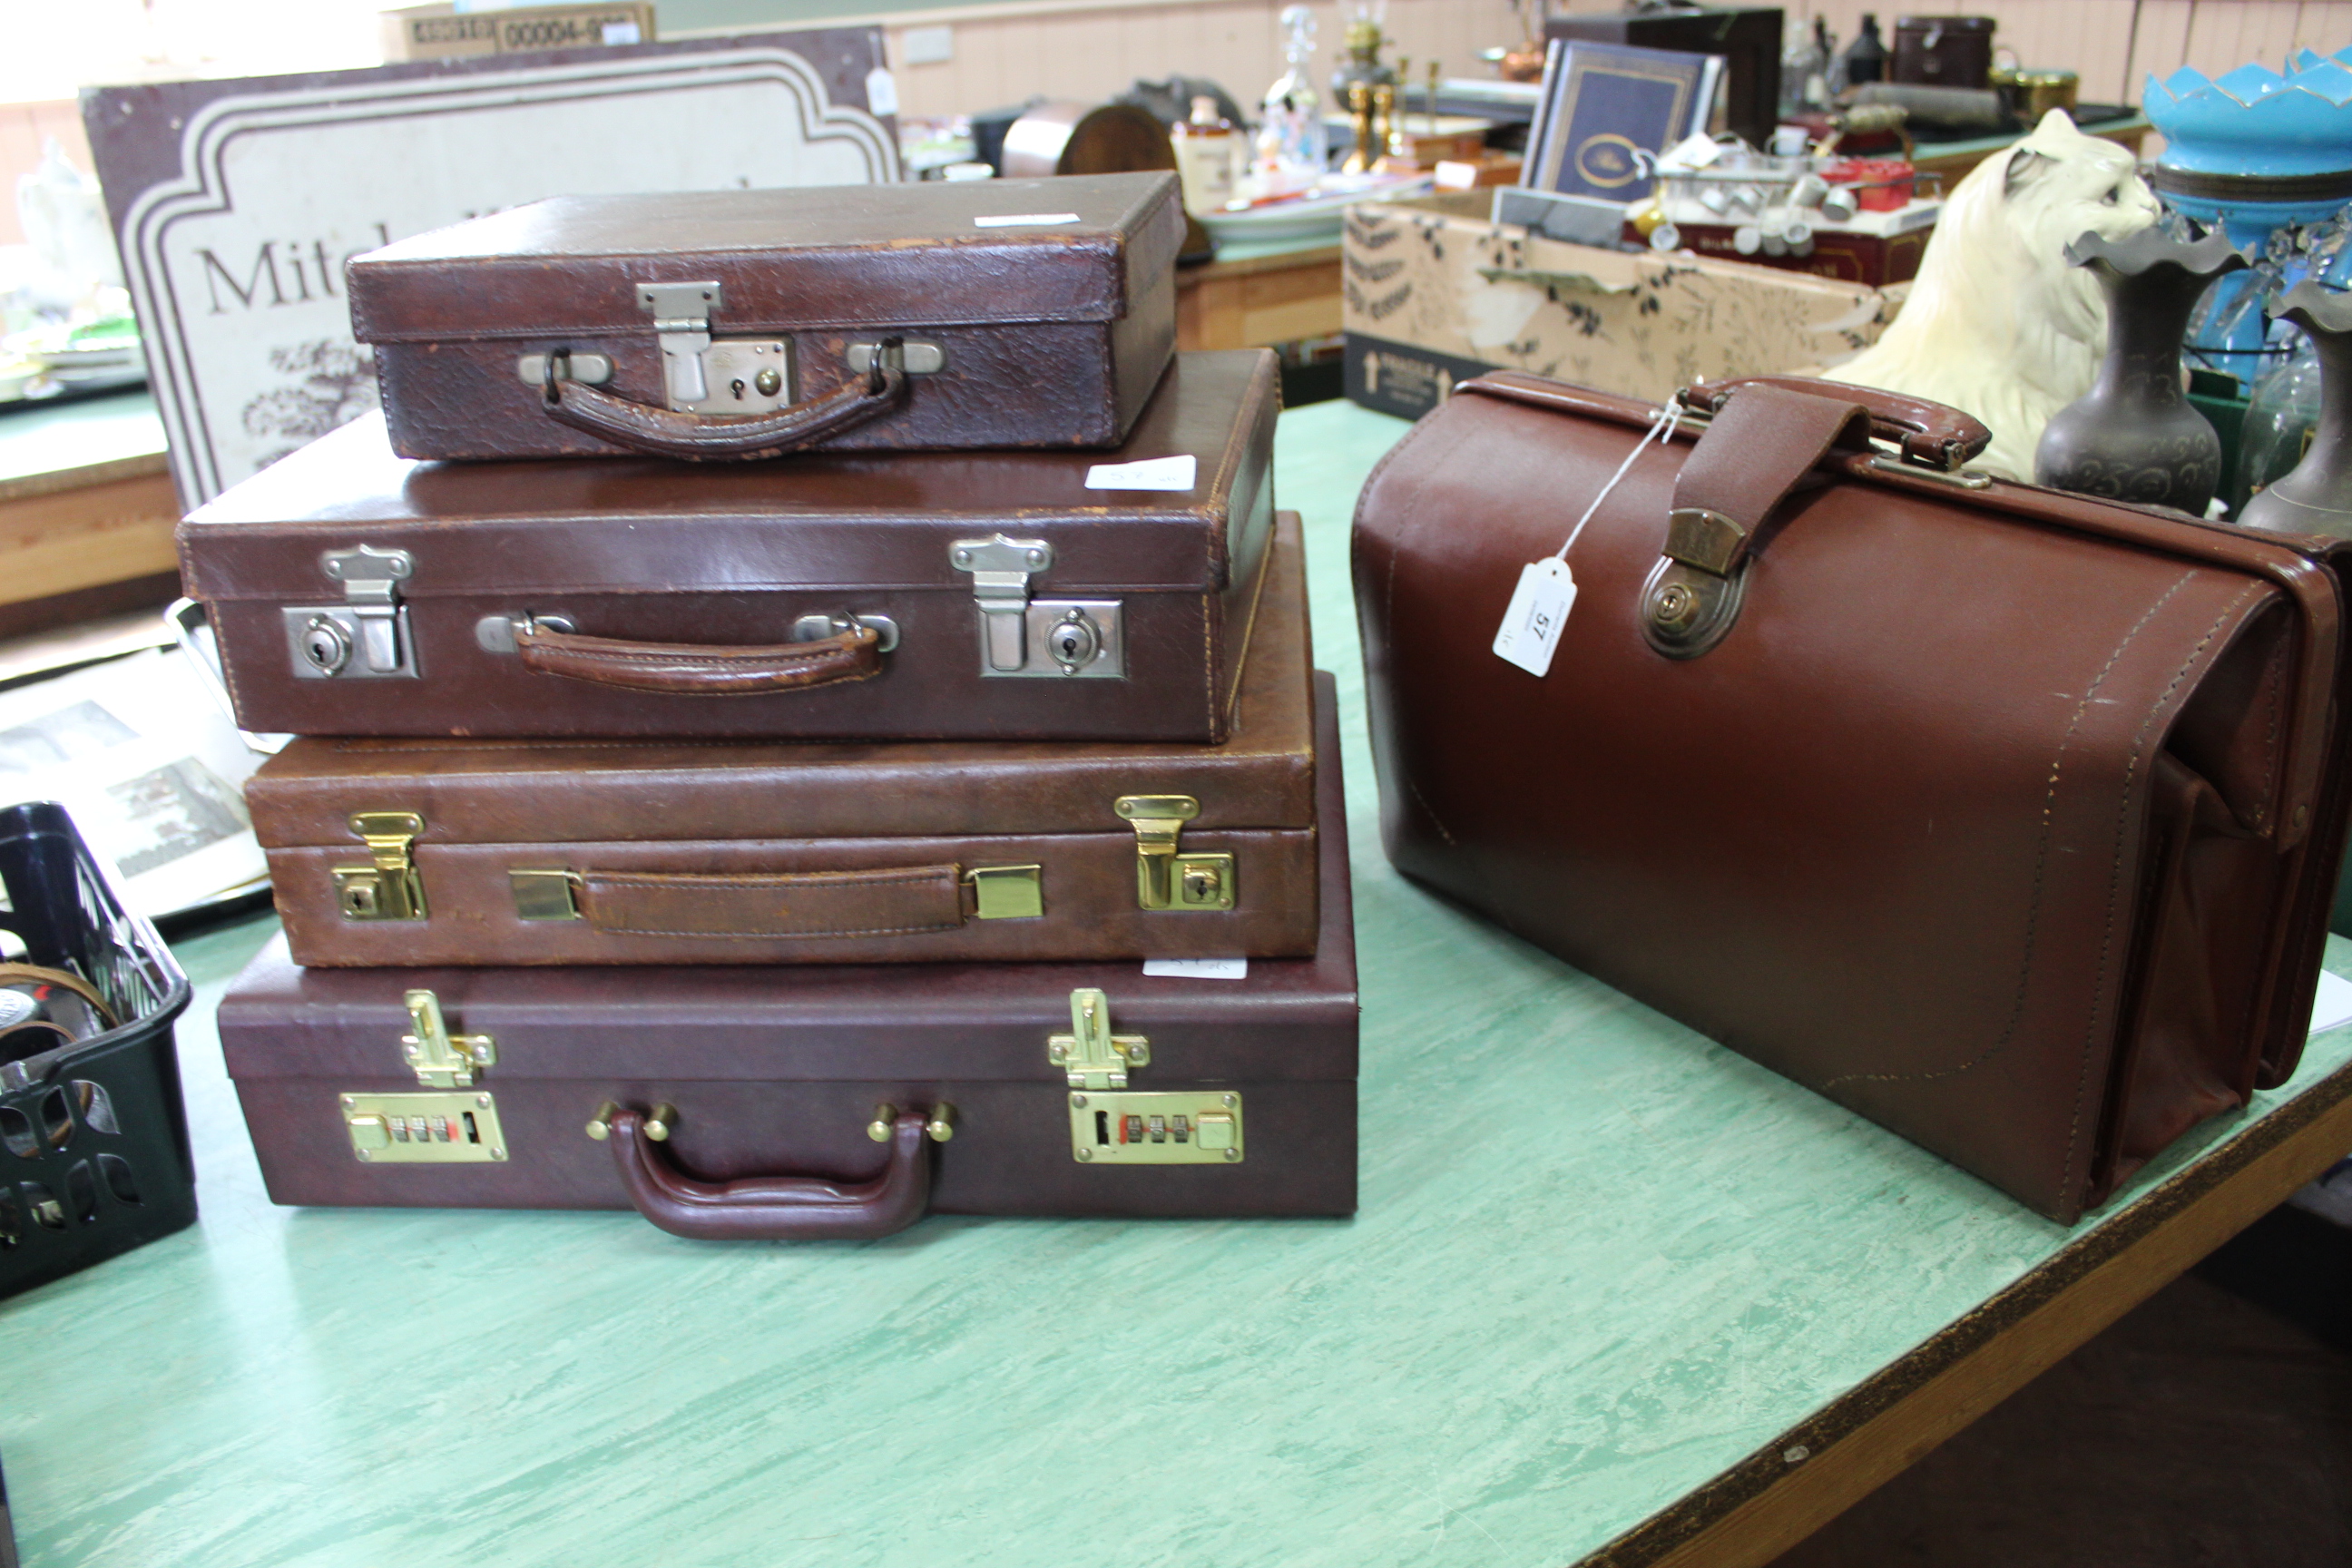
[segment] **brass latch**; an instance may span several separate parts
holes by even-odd
[[[362,812],[349,817],[350,830],[364,843],[371,857],[370,866],[337,866],[331,870],[343,918],[355,921],[404,921],[426,919],[427,911],[423,886],[412,855],[414,841],[424,832],[425,821],[417,814],[400,812]]]
[[[1072,1033],[1049,1036],[1048,1059],[1064,1068],[1072,1089],[1125,1089],[1129,1067],[1143,1067],[1150,1059],[1148,1038],[1139,1035],[1114,1035],[1110,1029],[1107,994],[1097,988],[1077,988],[1070,994]]]
[[[446,1029],[436,994],[428,989],[408,990],[404,1000],[411,1016],[414,1032],[402,1037],[403,1052],[422,1087],[446,1089],[472,1087],[478,1070],[487,1070],[497,1059],[494,1041],[487,1035],[454,1035]]]
[[[1132,795],[1119,797],[1114,805],[1116,814],[1131,824],[1138,838],[1138,906],[1147,910],[1224,910],[1234,909],[1237,894],[1235,858],[1228,853],[1182,852],[1180,842],[1182,825],[1199,815],[1199,801],[1186,795]]]

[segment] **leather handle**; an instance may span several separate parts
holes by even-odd
[[[910,1226],[927,1211],[931,1182],[930,1136],[923,1112],[899,1112],[890,1125],[886,1163],[880,1174],[866,1182],[842,1183],[813,1176],[768,1175],[714,1184],[685,1176],[657,1149],[640,1111],[623,1109],[602,1118],[620,1179],[634,1206],[649,1222],[667,1233],[693,1239],[778,1240],[864,1239],[889,1236]]]
[[[635,452],[690,461],[761,459],[810,446],[863,425],[895,408],[905,397],[908,383],[898,340],[885,340],[865,381],[849,383],[827,395],[763,416],[712,416],[657,407],[612,395],[557,374],[561,354],[550,353],[542,406],[550,418]]]
[[[1992,438],[1989,427],[1971,416],[1949,406],[1877,389],[1821,378],[1783,375],[1756,375],[1694,384],[1683,394],[1685,404],[1711,415],[1719,413],[1733,393],[1745,386],[1767,386],[1864,406],[1868,412],[1874,437],[1898,445],[1907,460],[1952,472],[1983,451]]]
[[[715,874],[591,870],[579,873],[581,915],[598,931],[618,934],[745,940],[917,934],[959,928],[965,922],[961,868],[954,863],[854,870]]]
[[[880,672],[879,636],[873,627],[859,623],[830,637],[806,642],[744,647],[656,643],[595,637],[555,629],[543,622],[531,620],[517,624],[513,644],[525,667],[534,671],[625,689],[686,696],[762,695],[866,679]]]

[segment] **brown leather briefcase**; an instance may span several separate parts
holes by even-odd
[[[1496,373],[1470,383],[1405,437],[1360,497],[1354,557],[1387,850],[1397,867],[1643,1001],[1934,1151],[2055,1219],[2071,1222],[2186,1129],[2289,1077],[2306,1033],[2347,814],[2338,544],[2238,530],[1968,474],[1960,465],[1989,438],[1966,415],[1852,386],[1787,379],[1693,389],[1711,421],[1633,454],[1658,409],[1532,376]],[[1515,594],[1525,568],[1549,559],[1629,455],[1632,463],[1566,553],[1575,594],[1556,630],[1522,612],[1557,591]],[[1492,650],[1501,634],[1515,655],[1549,643],[1541,678]]]
[[[1319,771],[1321,936],[1313,957],[1252,962],[1243,978],[1147,976],[1135,963],[390,970],[299,969],[276,942],[236,982],[218,1011],[219,1033],[271,1197],[283,1205],[638,1209],[665,1230],[709,1238],[887,1235],[924,1213],[1181,1216],[1347,1215],[1356,1205],[1357,984],[1339,768]],[[1318,679],[1318,728],[1337,746],[1328,677]]]
[[[262,766],[246,788],[296,963],[319,965],[738,963],[1311,955],[1316,944],[1315,755],[1305,578],[1296,515],[1282,513],[1232,737],[1225,745],[1037,742],[823,743],[300,739]]]
[[[889,449],[1114,446],[1127,435],[1174,353],[1174,264],[1185,230],[1176,178],[1151,173],[1055,179],[551,198],[420,235],[352,259],[346,269],[355,336],[373,346],[394,448],[412,458],[485,458],[646,454],[698,460],[759,458],[809,447]]]
[[[373,417],[343,428],[234,488],[183,521],[178,537],[187,593],[205,603],[239,721],[247,730],[314,735],[1223,740],[1274,515],[1270,454],[1280,391],[1271,353],[1247,350],[1181,355],[1124,447],[1116,452],[810,454],[789,463],[688,469],[655,459],[425,465],[394,458]],[[1171,488],[1088,488],[1095,465],[1172,458]]]

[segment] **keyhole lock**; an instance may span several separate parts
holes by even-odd
[[[1101,637],[1093,622],[1083,611],[1072,609],[1052,626],[1046,637],[1047,651],[1066,674],[1074,674],[1094,661],[1101,650]]]
[[[731,381],[731,391],[736,401],[743,401],[747,390],[745,382],[740,378]]]
[[[782,376],[776,369],[770,367],[760,370],[754,378],[753,384],[761,395],[771,397],[778,394],[782,386]]]
[[[341,669],[349,661],[352,649],[351,637],[343,626],[331,617],[320,616],[310,618],[303,628],[299,644],[303,658],[323,674],[331,675]]]

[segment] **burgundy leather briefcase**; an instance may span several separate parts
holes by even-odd
[[[980,742],[827,743],[298,739],[250,779],[246,794],[297,963],[349,965],[865,962],[1312,955],[1316,944],[1315,752],[1305,578],[1296,514],[1282,513],[1228,743]]]
[[[1409,433],[1366,485],[1356,513],[1355,562],[1387,851],[1399,868],[1651,1005],[1943,1155],[2052,1217],[2069,1223],[2186,1129],[2289,1077],[2305,1037],[2347,816],[2338,544],[2239,530],[1969,474],[1961,465],[1989,437],[1966,415],[1852,386],[1787,379],[1693,389],[1710,422],[1642,450],[1566,554],[1576,593],[1556,631],[1507,613],[1525,566],[1551,558],[1659,411],[1592,391],[1507,372],[1476,379]],[[1550,641],[1542,677],[1492,650],[1507,628],[1514,653]]]
[[[355,336],[373,346],[394,448],[413,458],[486,458],[647,454],[698,460],[759,458],[809,447],[889,449],[1114,446],[1126,436],[1174,353],[1174,264],[1185,230],[1176,178],[1151,173],[1034,180],[551,198],[423,234],[352,259],[346,269]]]
[[[1181,355],[1124,447],[1116,452],[812,454],[790,463],[689,469],[654,460],[422,465],[394,458],[374,418],[348,426],[234,488],[187,518],[178,533],[186,590],[206,605],[240,723],[248,730],[314,735],[399,735],[1221,741],[1224,736],[1273,519],[1271,448],[1280,395],[1272,354],[1251,350]],[[1191,465],[1190,489],[1088,488],[1094,466],[1160,458]]]
[[[931,1209],[961,1214],[1192,1216],[1347,1215],[1356,1205],[1357,988],[1339,768],[1319,771],[1321,934],[1314,957],[1252,962],[1243,979],[1146,976],[1137,963],[609,969],[299,970],[274,942],[223,1000],[218,1028],[271,1197],[286,1205],[638,1209],[667,1231],[718,1238],[886,1235]],[[1319,725],[1333,735],[1332,689],[1320,679]]]

